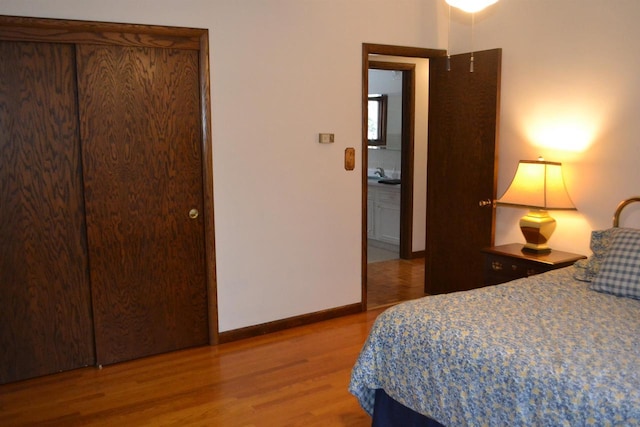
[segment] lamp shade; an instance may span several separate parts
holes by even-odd
[[[518,166],[512,182],[502,197],[496,201],[500,204],[525,207],[544,210],[576,210],[566,190],[562,173],[561,163],[551,162],[540,160],[521,160]]]
[[[458,8],[464,11],[469,13],[473,13],[478,12],[491,5],[497,2],[499,0],[445,0],[448,5]]]

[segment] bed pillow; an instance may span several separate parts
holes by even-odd
[[[578,261],[573,265],[576,267],[574,275],[575,279],[590,282],[597,276],[601,266],[607,255],[613,239],[620,228],[611,228],[604,230],[595,230],[591,232],[590,248],[594,254],[587,259]]]
[[[589,282],[593,279],[588,273],[588,268],[590,259],[580,259],[573,264],[574,270],[574,278],[577,280]]]
[[[640,230],[630,229],[619,229],[612,242],[607,255],[599,270],[598,274],[592,282],[590,288],[596,291],[612,294],[619,296],[640,299]]]

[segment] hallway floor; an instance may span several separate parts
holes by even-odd
[[[395,304],[402,301],[419,298],[425,296],[424,289],[424,258],[418,258],[410,260],[396,259],[384,261],[367,263],[367,308],[370,310],[374,308]]]

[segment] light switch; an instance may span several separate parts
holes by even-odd
[[[324,144],[329,143],[333,143],[334,141],[334,134],[332,133],[320,133],[319,136],[319,143],[323,143]]]

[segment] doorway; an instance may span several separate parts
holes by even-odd
[[[367,211],[367,263],[378,262],[399,258],[408,259],[412,256],[413,204],[413,148],[414,132],[415,64],[395,62],[384,62],[376,60],[369,63],[368,97],[369,101],[367,114],[368,118]]]
[[[470,289],[482,286],[482,263],[481,248],[492,245],[495,226],[495,208],[483,201],[495,199],[497,175],[497,159],[498,123],[500,103],[501,48],[447,56],[445,50],[439,50],[381,45],[363,44],[363,63],[362,112],[367,111],[369,62],[376,55],[383,55],[429,59],[428,132],[428,148],[425,184],[428,180],[424,261],[424,293],[431,294]],[[367,223],[367,168],[368,160],[367,115],[362,114],[363,163],[362,206],[362,225]],[[366,226],[362,226],[362,309],[367,310],[367,263]],[[463,262],[464,268],[451,268]]]
[[[397,284],[391,291],[406,297],[415,293],[405,288],[415,282],[417,288],[422,288],[420,271],[424,271],[423,250],[414,251],[414,233],[421,230],[414,230],[414,146],[416,114],[415,110],[416,98],[416,79],[424,77],[416,75],[416,61],[446,55],[446,51],[440,50],[381,45],[363,44],[363,192],[363,220],[362,255],[363,309],[367,309],[369,271],[374,271],[371,283],[377,287],[380,282]],[[369,263],[369,258],[375,259],[377,254],[369,252],[376,249],[368,245],[372,230],[368,225],[374,218],[375,203],[370,193],[371,183],[369,168],[374,172],[381,165],[375,161],[369,162],[370,156],[379,162],[381,157],[391,158],[400,163],[399,176],[389,176],[393,179],[399,179],[401,185],[395,190],[399,193],[400,205],[395,211],[399,221],[397,225],[398,257],[386,266],[381,263],[375,263],[374,269]],[[395,74],[402,82],[402,111],[400,143],[394,146],[392,142],[387,148],[370,147],[368,135],[364,130],[368,129],[368,103],[370,91],[369,74],[370,70],[384,70]],[[426,180],[421,177],[419,191],[421,199],[426,195]],[[379,305],[379,299],[377,294],[372,300],[372,304]],[[423,216],[415,218],[422,227]],[[383,212],[384,206],[379,206],[377,212]],[[424,169],[427,162],[422,162],[420,166]],[[382,238],[390,243],[394,240]],[[416,289],[419,294],[424,292],[420,289]],[[379,280],[382,274],[385,280]],[[426,134],[419,137],[426,139]],[[391,175],[385,170],[384,175]],[[379,154],[385,149],[384,155]],[[401,285],[404,289],[398,290]],[[382,186],[388,188],[392,186]]]

